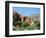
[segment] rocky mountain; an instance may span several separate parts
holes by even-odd
[[[35,14],[30,16],[29,16],[33,21],[38,20],[36,21],[40,21],[40,14]]]

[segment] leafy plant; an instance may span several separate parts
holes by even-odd
[[[39,30],[40,28],[40,22],[36,20],[37,21],[32,21],[35,23],[31,25],[30,25],[26,22],[24,21],[23,23],[20,19],[19,17],[19,19],[14,16],[13,17],[13,30],[17,30],[15,31],[22,30]],[[18,25],[18,28],[15,27]]]

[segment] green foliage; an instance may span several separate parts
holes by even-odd
[[[13,17],[13,27],[14,25],[13,29],[14,31],[17,30],[15,31],[24,30],[39,30],[40,28],[40,22],[36,20],[37,21],[32,21],[35,23],[31,25],[27,24],[29,23],[23,22],[22,21],[17,19],[17,17],[16,19],[14,15]],[[16,27],[18,24],[19,27],[18,28]]]

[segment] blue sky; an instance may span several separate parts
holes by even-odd
[[[27,7],[13,7],[13,11],[19,12],[18,13],[23,15],[26,16],[30,16],[34,14],[40,14],[40,8],[35,8],[29,7],[31,8]]]

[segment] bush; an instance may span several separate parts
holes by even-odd
[[[34,24],[30,25],[28,23],[24,22],[23,22],[19,19],[15,18],[15,16],[13,16],[13,24],[14,28],[13,26],[14,29],[12,30],[18,30],[16,31],[21,30],[39,30],[40,28],[40,22],[36,20],[35,22],[34,20]],[[17,24],[19,27],[20,28],[16,28]]]

